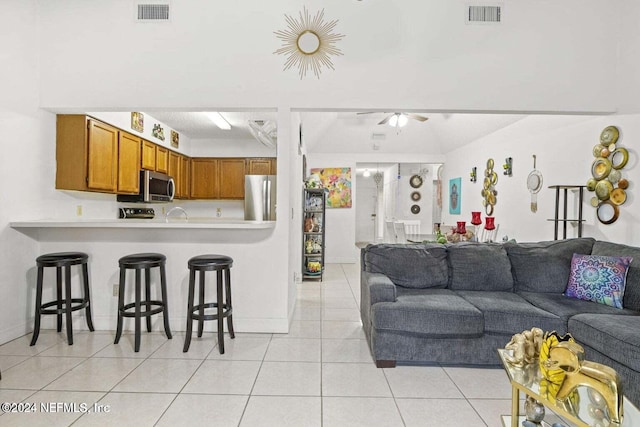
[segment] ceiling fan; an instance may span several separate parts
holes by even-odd
[[[393,127],[402,127],[406,125],[409,119],[413,119],[422,122],[428,120],[428,117],[416,114],[411,113],[397,112],[393,112],[378,123],[380,125],[388,124]],[[358,115],[367,114],[371,114],[375,112],[359,112]]]

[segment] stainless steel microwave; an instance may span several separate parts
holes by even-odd
[[[156,203],[172,202],[175,194],[175,183],[173,178],[165,174],[146,170],[140,171],[140,192],[136,195],[117,195],[117,202]]]

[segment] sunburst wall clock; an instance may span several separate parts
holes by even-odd
[[[323,67],[334,68],[331,56],[338,56],[343,54],[336,44],[339,40],[346,36],[333,32],[339,20],[324,22],[324,9],[318,12],[312,17],[305,7],[299,14],[299,19],[285,14],[285,19],[289,28],[285,30],[275,31],[276,37],[282,41],[282,47],[273,53],[280,55],[286,55],[284,70],[297,66],[299,71],[300,79],[304,78],[310,69],[318,79]]]

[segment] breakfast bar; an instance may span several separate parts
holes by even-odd
[[[223,254],[234,259],[234,322],[236,332],[271,333],[284,333],[288,331],[287,239],[278,237],[286,232],[284,221],[250,221],[232,218],[195,217],[191,218],[147,219],[65,219],[18,221],[9,223],[12,229],[38,242],[40,253],[72,251],[81,251],[89,254],[89,268],[94,324],[97,330],[115,330],[118,298],[114,287],[118,282],[118,259],[123,255],[139,252],[156,252],[165,254],[167,279],[169,314],[172,331],[185,331],[186,317],[189,271],[186,263],[191,257],[203,254]],[[35,266],[27,272],[28,284],[35,286]],[[162,321],[160,317],[153,322],[153,330],[162,330]],[[83,320],[80,315],[75,316],[74,327],[82,328]],[[53,324],[44,323],[43,328],[53,328]],[[79,286],[78,280],[74,275],[74,286]],[[209,331],[214,329],[212,325],[206,325]]]

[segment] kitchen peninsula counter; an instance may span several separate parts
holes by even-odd
[[[84,240],[88,238],[92,240],[155,241],[187,242],[216,241],[218,237],[226,241],[232,233],[236,242],[248,241],[241,236],[247,233],[255,239],[269,235],[275,227],[277,221],[253,221],[231,218],[219,218],[198,217],[186,219],[182,218],[159,219],[48,219],[10,222],[10,227],[36,240],[42,241],[61,240]]]
[[[119,280],[118,259],[126,254],[155,252],[166,255],[167,284],[171,330],[185,331],[189,273],[187,263],[191,257],[204,254],[222,254],[233,258],[232,277],[232,289],[234,304],[234,325],[236,332],[266,333],[286,333],[288,329],[289,310],[288,289],[292,275],[288,270],[289,260],[288,249],[287,218],[282,218],[277,221],[246,221],[242,219],[206,217],[170,218],[167,222],[163,216],[155,219],[109,219],[69,218],[11,222],[9,232],[19,234],[38,243],[36,252],[28,255],[33,257],[45,253],[77,251],[88,253],[91,261],[89,269],[95,329],[113,331],[117,322],[117,297],[113,297],[113,287]],[[205,322],[205,331],[214,331],[216,322]],[[162,322],[154,321],[153,330],[160,330]],[[206,291],[215,300],[215,288]],[[133,321],[125,323],[125,328],[132,329]],[[35,281],[35,271],[30,273]]]

